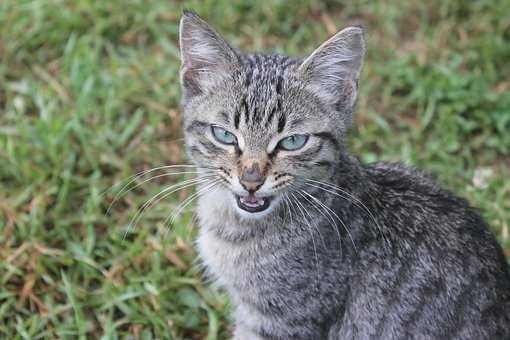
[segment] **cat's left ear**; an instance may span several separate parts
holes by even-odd
[[[363,30],[361,27],[352,26],[344,29],[328,40],[319,47],[307,58],[302,63],[299,67],[298,72],[310,89],[320,97],[338,110],[344,107],[352,108],[355,104],[357,93],[357,84],[362,69],[365,50],[365,44]]]

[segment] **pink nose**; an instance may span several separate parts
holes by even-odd
[[[264,178],[260,169],[259,164],[254,162],[249,166],[243,167],[240,179],[240,183],[245,189],[251,193],[255,192],[257,190],[261,187],[264,182],[265,178]]]

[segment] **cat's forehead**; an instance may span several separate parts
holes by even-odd
[[[317,112],[309,109],[310,101],[304,98],[304,94],[301,90],[295,74],[300,61],[283,55],[269,55],[255,54],[242,57],[243,69],[236,88],[236,108],[233,113],[232,120],[235,128],[243,132],[253,143],[262,142],[274,135],[296,127],[296,124],[305,124],[311,115],[317,117]]]
[[[289,78],[296,61],[288,57],[280,55],[266,55],[255,54],[243,57],[243,70],[241,78],[243,83],[241,87],[240,103],[243,107],[241,109],[247,110],[249,121],[254,124],[258,124],[263,123],[267,126],[275,116],[282,108],[282,104],[284,88],[288,85]]]
[[[275,78],[288,71],[292,71],[299,61],[298,59],[280,54],[267,54],[258,53],[254,54],[242,54],[240,57],[241,64],[244,68],[246,73],[250,75],[252,80],[262,79],[264,78],[268,79]],[[257,72],[256,76],[253,72]]]
[[[243,57],[242,62],[243,67],[236,98],[237,103],[237,107],[234,113],[233,122],[236,129],[243,133],[243,137],[253,146],[257,144],[265,144],[272,134],[276,133],[275,129],[279,124],[282,130],[288,118],[287,113],[283,111],[284,100],[284,88],[287,84],[288,78],[289,67],[295,63],[292,59],[278,55],[248,55]]]

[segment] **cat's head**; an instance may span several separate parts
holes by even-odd
[[[282,197],[295,194],[298,188],[306,185],[306,180],[327,180],[340,158],[344,145],[344,138],[350,125],[357,92],[357,82],[361,71],[365,49],[362,29],[358,27],[349,27],[338,33],[320,46],[307,58],[295,59],[280,55],[245,54],[235,50],[214,30],[193,12],[184,12],[180,26],[181,74],[183,117],[186,145],[189,156],[198,166],[210,170],[222,180],[220,190],[225,191],[223,197],[242,218],[259,218],[265,216],[282,202]]]

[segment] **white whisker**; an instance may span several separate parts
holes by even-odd
[[[290,227],[291,239],[293,239],[294,233],[294,226],[292,214],[292,210],[290,204],[290,199],[287,193],[284,193],[284,201],[288,209],[290,220]]]
[[[311,228],[306,228],[308,232],[309,232],[312,239],[312,244],[313,244],[315,260],[316,268],[316,276],[317,274],[316,281],[316,288],[318,288],[318,283],[320,279],[319,270],[318,260],[318,256],[315,241],[314,239],[312,230],[309,229]],[[297,200],[295,196],[291,193],[291,201],[289,202],[295,202],[303,218],[304,222],[308,224],[310,226],[309,222],[306,218],[303,212],[299,206],[297,204]]]
[[[323,208],[335,225],[335,230],[339,239],[339,240],[341,244],[341,236],[338,230],[338,226],[334,219],[333,219],[332,215],[334,215],[342,225],[347,234],[351,241],[356,252],[357,252],[357,248],[348,228],[341,218],[329,207],[318,199],[309,193],[303,190],[300,191],[305,194],[315,201],[319,206]]]
[[[217,176],[212,179],[207,179],[206,186],[200,189],[180,203],[171,215],[165,220],[164,225],[168,232],[169,226],[174,224],[178,216],[186,206],[190,204],[193,200],[213,189],[217,184],[221,182],[221,179]],[[207,182],[212,182],[208,184]]]
[[[198,166],[194,165],[184,164],[186,165],[171,165],[161,166],[142,171],[141,171],[137,173],[136,174],[124,179],[104,190],[101,194],[102,195],[106,194],[107,192],[111,190],[115,187],[120,185],[124,182],[130,180],[127,184],[124,185],[120,191],[124,190],[124,189],[132,183],[136,181],[147,174],[152,172],[165,169],[180,168],[198,168],[196,167]]]
[[[128,226],[123,238],[124,239],[131,230],[134,225],[135,227],[139,220],[147,209],[159,203],[159,202],[175,192],[182,190],[193,185],[208,181],[210,178],[193,178],[195,179],[186,180],[176,184],[170,186],[164,189],[145,202],[138,210]]]
[[[308,211],[303,205],[299,200],[296,200],[296,203],[301,207],[308,217],[312,222],[313,223],[309,223],[309,225],[314,227],[314,228],[317,232],[318,233],[324,248],[325,249],[327,248],[325,244],[324,239],[316,223],[313,222],[314,220],[310,213]],[[297,193],[300,193],[298,190]],[[303,196],[302,194],[301,196]]]
[[[308,185],[312,186],[340,197],[345,199],[349,202],[349,199],[357,206],[364,209],[375,224],[383,240],[384,245],[387,250],[388,244],[387,246],[388,241],[384,235],[382,229],[376,219],[372,213],[365,204],[353,195],[343,189],[328,183],[323,182],[314,180],[307,179]],[[317,185],[310,184],[310,182],[319,184],[330,188],[341,192],[339,193]],[[341,193],[347,196],[340,195]]]
[[[131,181],[122,188],[115,196],[113,200],[109,205],[104,215],[108,215],[112,207],[125,195],[131,191],[152,180],[163,177],[169,176],[173,176],[191,174],[206,174],[206,172],[196,171],[183,171],[181,172],[175,172],[160,174],[146,179],[132,187],[127,189],[128,186],[141,177],[139,177]]]

